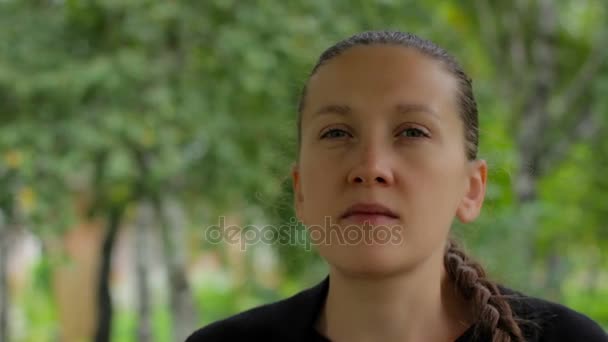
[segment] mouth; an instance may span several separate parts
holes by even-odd
[[[394,211],[380,204],[376,203],[358,203],[351,206],[342,214],[340,218],[344,220],[362,222],[366,221],[373,222],[387,221],[388,220],[393,221],[399,219],[399,215]]]

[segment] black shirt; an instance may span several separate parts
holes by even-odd
[[[314,325],[326,298],[329,286],[329,277],[326,277],[322,282],[311,288],[307,289],[281,301],[256,307],[225,319],[210,324],[193,333],[185,342],[248,341],[279,341],[326,342],[331,341],[315,330]],[[501,293],[509,295],[509,301],[516,316],[533,323],[520,326],[528,342],[562,341],[607,342],[608,336],[599,325],[586,316],[562,305],[537,298],[527,296],[504,287],[500,287]],[[474,338],[474,324],[454,342],[489,341],[482,336]]]

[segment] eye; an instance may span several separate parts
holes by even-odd
[[[327,139],[327,138],[331,139],[338,138],[342,138],[346,136],[346,135],[350,135],[349,133],[341,129],[330,129],[321,135],[321,139]]]
[[[411,127],[405,129],[398,135],[413,138],[418,138],[429,137],[429,134],[422,130],[417,128]]]

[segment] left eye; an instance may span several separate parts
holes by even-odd
[[[330,129],[321,136],[322,139],[337,139],[345,137],[349,133],[344,130],[340,129]]]
[[[408,128],[401,131],[400,136],[412,137],[416,138],[423,137],[428,137],[428,134],[422,130],[417,128]]]

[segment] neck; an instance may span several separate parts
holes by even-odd
[[[319,319],[317,329],[333,341],[398,341],[402,342],[413,341],[455,341],[470,325],[465,303],[456,292],[443,267],[443,254],[436,253],[415,269],[399,274],[382,277],[368,277],[351,275],[332,267],[330,271],[330,282],[326,302]]]

